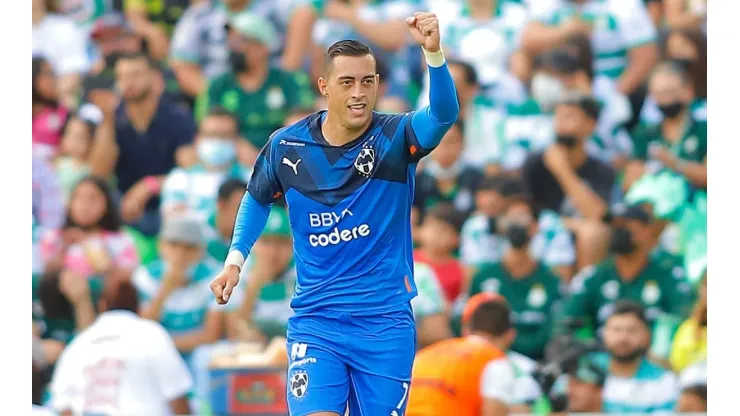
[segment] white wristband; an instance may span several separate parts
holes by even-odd
[[[225,266],[235,265],[241,270],[245,262],[245,258],[242,253],[237,250],[233,250],[229,252],[225,261]]]
[[[428,66],[433,67],[441,67],[446,61],[442,49],[436,52],[430,52],[422,47],[422,50],[426,60]]]

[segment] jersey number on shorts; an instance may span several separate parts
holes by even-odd
[[[291,360],[301,359],[305,357],[307,349],[307,344],[299,343],[294,343],[291,347]]]
[[[404,382],[405,383],[402,383],[404,390],[403,396],[399,402],[396,407],[397,410],[393,410],[390,416],[399,416],[398,410],[401,410],[405,401],[407,397],[408,391],[408,387],[409,387],[408,383]]]

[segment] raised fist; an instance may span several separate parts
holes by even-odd
[[[438,20],[436,15],[432,13],[422,12],[416,12],[413,17],[408,17],[406,20],[408,27],[415,41],[419,44],[426,50],[430,52],[436,52],[440,50],[440,37]]]

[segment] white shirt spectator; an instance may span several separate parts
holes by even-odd
[[[485,399],[493,399],[509,406],[532,403],[542,395],[541,389],[531,374],[536,366],[534,361],[520,354],[509,352],[507,358],[491,361],[486,367],[481,378],[481,396]]]
[[[89,69],[90,61],[86,52],[86,41],[84,33],[80,31],[72,20],[64,16],[49,14],[43,20],[32,28],[32,51],[34,56],[42,56],[50,62],[57,76],[63,76],[76,73],[84,73]]]
[[[111,415],[170,415],[169,402],[186,395],[192,388],[193,382],[185,363],[177,351],[171,338],[160,324],[140,318],[130,311],[116,310],[102,313],[94,324],[77,336],[62,354],[58,362],[50,387],[52,395],[52,407],[59,412],[70,410],[75,414],[96,413]]]

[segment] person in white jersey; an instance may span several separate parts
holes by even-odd
[[[119,415],[182,415],[191,413],[187,396],[194,384],[186,366],[167,332],[159,323],[137,317],[138,301],[136,288],[128,281],[116,281],[106,287],[99,305],[101,313],[93,324],[77,336],[68,346],[59,359],[51,383],[52,407],[62,415],[82,414]]]

